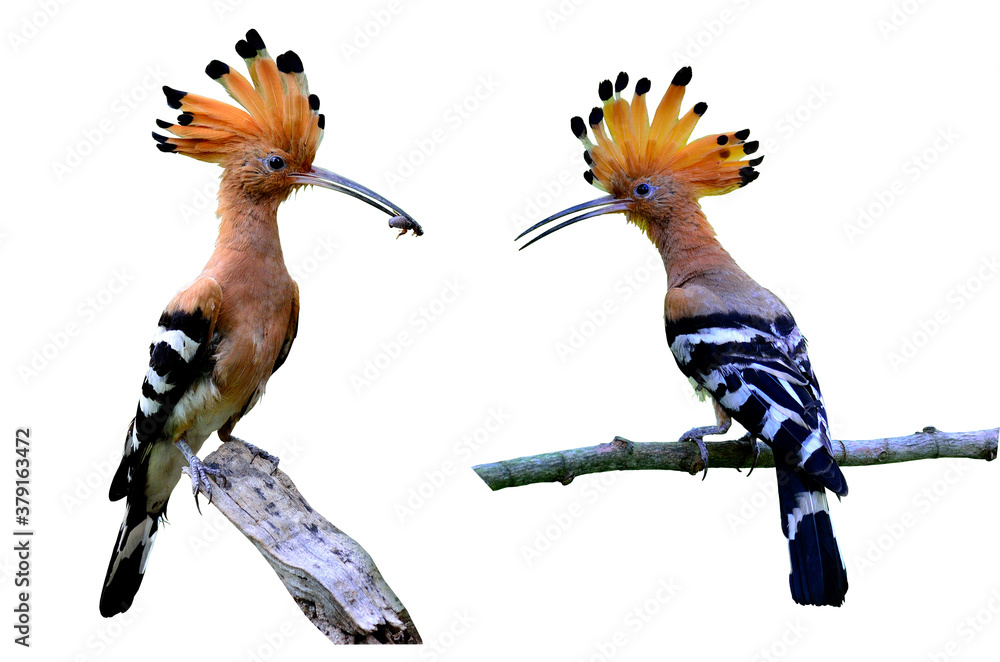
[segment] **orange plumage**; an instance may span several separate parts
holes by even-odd
[[[755,162],[740,160],[757,149],[757,142],[745,142],[749,132],[741,131],[712,135],[690,142],[690,137],[708,105],[699,102],[682,116],[678,117],[686,86],[691,76],[691,68],[685,67],[678,72],[658,105],[652,123],[648,118],[646,99],[650,84],[647,78],[637,82],[631,105],[620,93],[627,85],[628,77],[621,73],[612,90],[611,81],[604,81],[599,88],[604,106],[593,109],[588,122],[596,138],[596,145],[588,140],[582,120],[574,120],[574,132],[583,140],[593,164],[591,183],[605,191],[612,192],[615,179],[626,178],[631,181],[641,176],[669,175],[674,179],[691,184],[693,196],[721,195],[746,184],[756,176]]]
[[[222,85],[242,109],[207,97],[178,91],[165,86],[164,91],[171,106],[183,112],[176,123],[159,122],[160,126],[174,134],[177,138],[168,138],[154,134],[163,151],[174,151],[206,161],[224,164],[227,158],[244,152],[251,143],[258,142],[283,151],[300,167],[308,169],[322,139],[324,120],[318,109],[318,99],[309,95],[307,83],[300,58],[292,50],[280,55],[277,62],[270,57],[263,42],[255,31],[250,31],[245,39],[237,43],[237,50],[245,59],[253,84],[240,74],[218,60],[212,61],[205,70],[207,74]]]

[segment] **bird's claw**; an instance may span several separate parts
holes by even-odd
[[[210,478],[214,476],[218,479],[221,485],[225,486],[226,482],[225,478],[221,470],[206,465],[195,456],[188,459],[189,464],[181,469],[182,473],[186,474],[190,477],[197,510],[201,515],[199,499],[198,500],[199,491],[204,490],[208,497],[208,503],[212,502],[212,486]]]
[[[254,445],[247,442],[243,442],[251,452],[252,454],[250,462],[252,463],[258,457],[273,464],[272,468],[269,474],[272,475],[277,471],[280,460],[277,456],[273,455]]]
[[[752,473],[758,460],[760,453],[760,448],[756,436],[749,432],[737,440],[738,443],[746,443],[750,445],[750,449],[751,465],[747,475],[748,478]]]
[[[277,456],[273,455],[251,443],[239,438],[230,436],[223,441],[230,442],[238,442],[244,445],[251,453],[250,463],[252,464],[255,458],[259,457],[274,464],[269,474],[273,475],[277,470],[280,460]]]
[[[679,440],[680,442],[689,441],[694,442],[697,446],[700,452],[702,463],[704,468],[703,473],[703,481],[707,477],[708,463],[708,451],[703,439],[703,434],[698,434],[698,430],[691,430],[683,435]]]

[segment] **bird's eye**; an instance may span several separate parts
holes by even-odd
[[[646,183],[642,183],[635,187],[635,195],[640,197],[644,197],[648,195],[651,191],[651,187]]]
[[[275,171],[283,169],[286,165],[284,160],[280,156],[274,155],[267,159],[267,164],[270,169]]]

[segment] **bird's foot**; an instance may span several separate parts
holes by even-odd
[[[269,453],[252,444],[244,442],[251,451],[252,453],[251,464],[255,458],[259,457],[264,460],[272,463],[272,467],[268,474],[273,475],[277,471],[280,460],[279,457]]]
[[[742,437],[736,440],[736,443],[745,443],[749,445],[748,453],[750,454],[751,462],[750,470],[748,471],[747,478],[751,475],[756,465],[760,452],[760,448],[756,436],[749,432]],[[736,469],[740,472],[740,468]]]
[[[719,434],[725,432],[725,430],[721,430],[719,426],[704,426],[691,429],[682,435],[679,440],[680,442],[689,441],[694,442],[697,446],[701,455],[702,464],[704,468],[703,475],[703,480],[707,477],[708,463],[708,451],[703,439],[704,436],[710,434]]]
[[[226,481],[221,470],[205,465],[184,441],[174,443],[184,455],[188,465],[180,470],[190,477],[197,510],[201,514],[198,497],[199,491],[204,491],[208,496],[208,504],[212,499],[212,484],[210,479],[214,476],[225,487]]]
[[[238,441],[242,443],[250,450],[252,454],[250,462],[253,463],[254,459],[259,457],[266,461],[271,462],[273,466],[268,474],[273,475],[277,471],[280,460],[277,456],[273,455],[254,445],[241,439],[230,437],[229,441]]]

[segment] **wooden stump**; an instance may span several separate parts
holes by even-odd
[[[355,541],[324,518],[310,506],[287,475],[279,469],[271,476],[272,463],[261,458],[251,460],[252,454],[244,443],[235,440],[224,443],[204,460],[205,464],[221,470],[227,480],[214,483],[211,503],[247,537],[267,560],[307,618],[335,644],[420,644],[421,638],[405,608],[385,581],[369,554]]]

